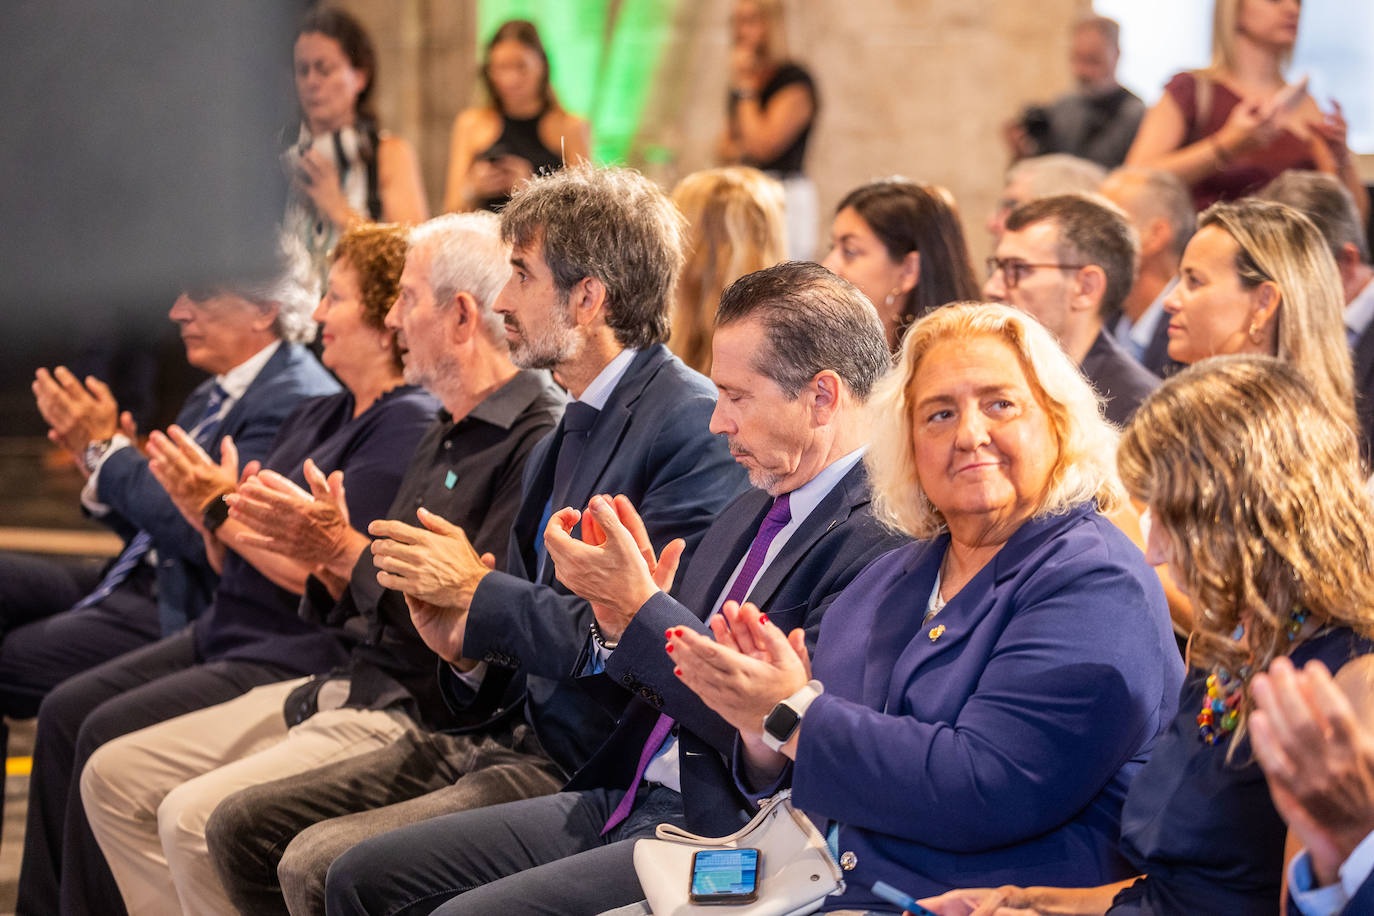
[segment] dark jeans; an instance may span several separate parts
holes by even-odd
[[[448,735],[414,729],[389,747],[235,793],[218,804],[205,828],[210,854],[228,896],[240,912],[249,916],[273,914],[325,914],[325,877],[335,858],[365,839],[444,814],[556,792],[564,780],[555,765],[547,759],[528,725],[493,735]]]
[[[19,720],[35,717],[42,699],[63,680],[133,649],[146,645],[161,637],[154,591],[155,571],[149,566],[140,567],[100,605],[72,611],[72,605],[95,589],[102,573],[98,565],[72,566],[17,554],[0,553],[0,672],[0,715]],[[8,728],[0,719],[0,760],[8,756]],[[4,771],[0,768],[0,804],[4,796]]]
[[[17,916],[79,916],[123,912],[118,889],[86,820],[79,792],[80,774],[90,754],[108,740],[168,719],[232,699],[255,686],[282,680],[296,673],[278,666],[235,661],[198,664],[190,629],[139,649],[66,680],[44,698],[39,710],[24,848],[16,908]]]
[[[562,793],[441,817],[369,840],[342,855],[329,870],[326,894],[329,914],[412,914],[532,916],[591,916],[644,899],[633,865],[634,840],[652,835],[659,823],[684,824],[680,794],[667,788],[642,788],[629,817],[604,837],[600,832],[623,792],[603,789]]]

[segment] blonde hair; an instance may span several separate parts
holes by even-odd
[[[1280,296],[1277,319],[1277,357],[1291,363],[1304,374],[1330,409],[1353,429],[1359,428],[1354,406],[1353,368],[1343,319],[1344,297],[1338,269],[1323,236],[1312,221],[1291,206],[1246,198],[1238,202],[1214,204],[1199,217],[1199,229],[1214,225],[1227,232],[1239,247],[1235,265],[1242,286],[1252,289],[1267,281],[1275,284]]]
[[[1174,546],[1172,564],[1195,608],[1195,627],[1189,646],[1189,663],[1205,669],[1219,664],[1234,672],[1247,663],[1256,672],[1295,647],[1286,630],[1292,610],[1305,607],[1317,625],[1343,624],[1366,636],[1374,635],[1374,513],[1364,484],[1355,432],[1319,396],[1309,377],[1293,364],[1269,356],[1239,355],[1207,358],[1175,375],[1143,402],[1122,437],[1117,458],[1122,480],[1133,496],[1149,505],[1154,523],[1164,528]],[[1246,623],[1246,643],[1230,638],[1241,622]],[[1242,728],[1249,709],[1248,697],[1240,715]]]
[[[1247,0],[1214,0],[1212,32],[1212,56],[1210,65],[1205,72],[1214,76],[1220,73],[1233,74],[1236,66],[1235,39],[1238,32],[1241,6]],[[1281,58],[1281,67],[1286,68],[1293,52],[1289,49]]]
[[[1101,400],[1048,331],[1024,313],[1004,305],[967,302],[940,307],[916,322],[904,337],[896,366],[879,382],[869,402],[871,441],[866,457],[871,483],[875,516],[892,528],[916,538],[929,538],[945,528],[943,513],[927,497],[918,478],[913,450],[915,431],[913,408],[921,397],[913,385],[923,358],[937,345],[948,341],[990,337],[1006,343],[1015,353],[1031,390],[1047,414],[1058,445],[1058,454],[1035,515],[1039,517],[1062,513],[1078,503],[1094,499],[1100,511],[1110,512],[1120,505],[1123,496],[1112,459],[1118,434],[1103,416]]]
[[[734,166],[697,172],[687,176],[676,187],[671,196],[688,223],[687,257],[677,287],[669,347],[689,365],[708,374],[711,362],[711,338],[716,312],[723,290],[741,276],[778,264],[784,259],[786,235],[782,184],[751,167]]]

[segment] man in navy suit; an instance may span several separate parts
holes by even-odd
[[[1007,304],[1031,315],[1051,332],[1105,402],[1105,416],[1116,425],[1124,427],[1142,401],[1160,381],[1123,350],[1105,327],[1105,316],[1116,313],[1132,286],[1138,245],[1135,232],[1119,210],[1104,201],[1083,195],[1068,194],[1035,199],[1016,208],[1006,217],[1006,233],[1000,238],[983,293],[988,300]]]
[[[1134,283],[1115,316],[1107,315],[1108,326],[1119,344],[1151,372],[1165,378],[1182,366],[1168,357],[1168,318],[1162,305],[1176,284],[1181,256],[1196,229],[1197,217],[1190,190],[1177,176],[1163,170],[1138,167],[1123,167],[1113,171],[1099,189],[1101,194],[1121,209],[1136,231],[1139,241],[1139,258]]]
[[[1355,202],[1349,191],[1335,177],[1312,171],[1287,171],[1268,184],[1259,196],[1292,206],[1310,217],[1324,237],[1336,262],[1346,305],[1344,315],[1347,337],[1352,348],[1357,413],[1359,417],[1362,452],[1367,462],[1374,460],[1374,268],[1371,264],[1370,252]]]
[[[524,494],[512,528],[504,571],[495,571],[484,564],[463,530],[431,514],[420,514],[421,527],[390,519],[370,527],[379,584],[406,593],[415,628],[441,659],[440,682],[462,722],[458,737],[425,735],[400,747],[411,756],[382,752],[354,759],[355,778],[398,785],[388,806],[318,823],[299,834],[287,849],[277,870],[293,910],[322,911],[325,873],[336,856],[363,838],[416,820],[554,790],[566,775],[579,769],[610,733],[629,695],[609,698],[572,677],[593,619],[589,605],[555,580],[555,564],[545,551],[542,534],[551,514],[565,506],[584,507],[597,492],[623,493],[641,508],[649,542],[659,548],[680,536],[689,555],[710,523],[745,487],[744,475],[708,427],[716,396],[708,380],[688,368],[664,347],[673,288],[683,258],[681,216],[655,184],[630,170],[577,167],[534,180],[517,193],[501,214],[502,236],[512,247],[512,276],[493,307],[503,317],[514,363],[524,368],[550,368],[572,396],[562,421],[531,453],[524,472]]]
[[[868,430],[862,409],[871,387],[890,363],[881,324],[869,303],[849,284],[814,263],[791,262],[746,276],[727,290],[720,303],[713,346],[713,377],[719,394],[710,429],[723,436],[755,486],[719,515],[689,563],[678,599],[666,593],[679,545],[675,542],[657,553],[629,499],[597,496],[585,514],[569,507],[557,513],[545,534],[561,580],[589,601],[596,621],[590,633],[570,633],[579,680],[614,700],[632,699],[613,734],[559,794],[439,818],[366,842],[341,858],[329,874],[329,912],[376,912],[449,897],[444,913],[528,912],[541,901],[557,899],[564,912],[596,913],[643,898],[631,861],[634,842],[665,820],[717,835],[732,832],[749,819],[748,803],[736,790],[727,765],[735,731],[678,681],[663,643],[665,630],[679,626],[707,632],[706,621],[728,602],[753,601],[784,628],[803,627],[813,640],[830,599],[872,558],[902,541],[872,519],[862,456]]]
[[[40,410],[52,429],[50,438],[70,451],[87,480],[82,495],[83,507],[125,539],[125,549],[100,578],[81,580],[54,563],[0,555],[0,613],[7,631],[0,646],[0,712],[11,718],[32,718],[46,694],[68,677],[178,631],[205,608],[218,582],[206,558],[202,538],[186,521],[148,469],[147,460],[134,444],[131,417],[121,413],[108,388],[96,378],[76,379],[65,367],[38,370],[33,387]],[[244,464],[266,455],[281,422],[302,399],[338,391],[338,384],[301,343],[313,335],[314,292],[296,283],[289,265],[283,264],[279,277],[179,296],[169,314],[181,328],[189,363],[215,376],[191,393],[176,422],[192,431],[217,461],[222,436],[233,436]],[[0,725],[0,753],[8,733]]]

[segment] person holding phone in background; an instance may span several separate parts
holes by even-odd
[[[1189,184],[1199,211],[1220,200],[1232,200],[1256,191],[1286,169],[1315,169],[1338,176],[1355,197],[1363,217],[1369,217],[1369,200],[1346,142],[1347,126],[1339,104],[1332,100],[1331,112],[1324,112],[1306,90],[1306,78],[1290,85],[1282,73],[1296,44],[1301,7],[1300,0],[1216,0],[1213,23],[1213,59],[1209,68],[1177,74],[1167,85],[1160,100],[1146,114],[1125,163],[1170,171]]]

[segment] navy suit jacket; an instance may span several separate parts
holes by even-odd
[[[158,558],[157,577],[159,612],[164,636],[178,631],[202,612],[212,599],[218,578],[208,564],[202,537],[192,528],[148,469],[146,458],[135,448],[122,448],[110,454],[100,469],[96,497],[113,511],[101,519],[127,540],[141,530],[151,534]],[[306,398],[337,393],[341,387],[306,348],[283,342],[221,421],[220,428],[206,452],[218,462],[221,440],[227,435],[234,438],[241,466],[266,456],[284,419]],[[188,430],[201,418],[215,382],[210,378],[192,392],[177,419],[177,424]]]
[[[688,829],[708,836],[732,833],[751,817],[747,800],[736,788],[727,763],[737,733],[673,675],[674,664],[664,649],[664,632],[671,627],[688,627],[710,636],[704,621],[751,543],[773,501],[763,490],[749,490],[726,509],[707,532],[684,575],[678,600],[661,592],[647,600],[628,626],[602,674],[636,695],[610,738],[567,787],[572,790],[600,787],[625,788],[631,784],[642,749],[661,711],[676,719],[682,795]],[[828,604],[870,560],[908,540],[885,529],[871,516],[867,474],[861,461],[846,473],[813,510],[755,582],[747,596],[785,632],[800,627],[806,630],[808,643],[813,649]]]
[[[1352,899],[1348,902],[1344,912],[1350,916],[1359,916],[1365,914],[1374,913],[1374,876],[1370,876],[1361,886]],[[1295,909],[1290,907],[1290,914],[1296,913]]]
[[[1166,312],[1157,323],[1154,333],[1140,361],[1146,369],[1162,379],[1167,378],[1182,368],[1182,364],[1170,358],[1167,351],[1169,341],[1167,331],[1170,317]]]
[[[1357,411],[1360,427],[1360,435],[1362,450],[1366,462],[1374,463],[1374,324],[1372,324],[1357,341],[1353,351],[1355,392]]]
[[[931,622],[923,620],[949,535],[897,549],[873,562],[839,597],[823,623],[812,671],[826,688],[805,714],[791,776],[794,802],[821,825],[838,821],[838,843],[848,887],[835,906],[858,909],[883,906],[868,890],[879,879],[919,898],[959,887],[1016,885],[1098,886],[1133,874],[1117,852],[1121,808],[1129,783],[1174,715],[1183,674],[1160,582],[1137,547],[1095,509],[1082,505],[1064,514],[1026,522]]]
[[[466,699],[445,664],[439,670],[458,712],[481,728],[522,705],[547,754],[569,774],[577,770],[609,734],[630,695],[618,690],[618,703],[597,695],[573,678],[593,621],[590,605],[556,581],[551,558],[539,577],[535,540],[550,495],[563,428],[561,424],[533,450],[526,464],[524,495],[512,529],[506,570],[484,576],[471,601],[464,642],[464,655],[487,662],[490,667],[478,698]],[[686,540],[685,563],[714,518],[748,485],[744,472],[731,458],[724,439],[708,431],[715,400],[714,386],[659,344],[638,353],[596,419],[568,490],[568,503],[582,509],[596,493],[625,494],[636,505],[656,550],[676,536]],[[515,676],[499,701],[493,704],[502,673],[500,668]]]

